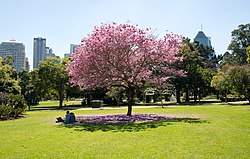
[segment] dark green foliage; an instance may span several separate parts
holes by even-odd
[[[0,93],[0,119],[7,119],[11,117],[17,118],[15,117],[17,117],[24,112],[27,106],[26,102],[23,96],[19,94],[15,95],[14,94]]]
[[[65,96],[66,90],[65,90],[68,83],[68,79],[69,79],[68,73],[66,69],[66,64],[67,64],[69,60],[67,59],[61,59],[58,57],[54,57],[52,58],[50,57],[44,61],[41,62],[38,69],[38,80],[39,78],[40,82],[38,82],[40,86],[41,96],[46,97],[46,94],[50,93],[54,91],[58,97],[59,99],[59,107],[61,108]]]
[[[5,59],[0,58],[0,92],[4,92],[8,93],[19,94],[21,90],[21,89],[18,83],[17,78],[17,73],[15,69],[10,65],[9,64],[5,64]]]
[[[7,56],[5,59],[0,58],[0,119],[7,119],[11,117],[15,117],[14,118],[18,116],[25,110],[26,106],[27,106],[23,96],[19,93],[21,93],[21,87],[19,86],[18,75],[16,71],[10,64],[12,64],[13,60],[11,57]]]
[[[12,106],[14,110],[12,113],[13,116],[15,117],[22,113],[23,112],[24,112],[27,106],[26,102],[23,96],[19,94],[15,95],[14,94],[10,94],[8,101],[8,105],[7,103],[8,106]]]
[[[230,45],[228,46],[228,50],[232,51],[230,52],[232,53],[228,55],[227,54],[226,59],[223,59],[223,63],[226,64],[232,64],[243,65],[247,63],[247,58],[246,49],[250,44],[250,23],[248,24],[243,24],[239,25],[237,29],[233,30],[231,34],[232,38]]]
[[[212,78],[215,73],[216,67],[218,60],[216,56],[213,56],[214,51],[213,48],[196,43],[194,43],[190,42],[190,39],[187,38],[183,39],[183,44],[184,44],[180,52],[180,55],[183,56],[183,61],[176,64],[176,68],[182,70],[186,72],[185,76],[173,79],[173,84],[175,85],[177,102],[179,103],[180,101],[181,92],[184,92],[185,98],[184,96],[185,101],[189,102],[190,98],[189,99],[190,95],[192,95],[195,101],[203,96],[207,95],[212,92],[210,85]]]
[[[248,65],[244,65],[246,66],[237,66],[233,67],[228,71],[226,75],[227,75],[229,80],[232,87],[232,91],[240,95],[244,95],[245,98],[249,101],[250,101],[250,66]]]
[[[10,118],[11,115],[13,111],[13,108],[11,106],[1,105],[0,106],[0,120],[5,120],[9,118]]]
[[[245,65],[243,66],[232,66],[225,70],[225,74],[224,72],[220,72],[215,76],[214,76],[212,81],[211,84],[213,87],[221,92],[224,98],[226,98],[228,93],[231,92],[232,94],[236,94],[238,96],[242,95],[244,96],[246,100],[250,101],[250,67],[249,65]]]
[[[250,65],[250,44],[246,49],[247,59],[247,61]]]

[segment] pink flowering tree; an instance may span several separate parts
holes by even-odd
[[[177,55],[181,45],[181,39],[180,35],[170,34],[165,35],[163,39],[157,40],[151,33],[150,29],[143,30],[134,25],[124,24],[108,23],[94,28],[94,31],[81,41],[80,45],[77,49],[75,54],[73,54],[71,58],[72,60],[68,66],[69,74],[71,77],[71,82],[75,85],[79,85],[87,89],[91,89],[101,87],[110,87],[114,86],[123,87],[127,90],[128,108],[127,115],[131,115],[132,111],[133,94],[133,90],[139,86],[144,81],[158,82],[157,83],[166,81],[169,76],[176,75],[182,75],[183,71],[178,71],[170,67],[174,62],[181,60]]]

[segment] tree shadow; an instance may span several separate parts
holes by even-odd
[[[98,131],[107,132],[111,131],[112,132],[135,132],[144,131],[148,129],[154,129],[163,126],[167,126],[177,122],[182,122],[192,124],[198,124],[209,123],[209,122],[205,120],[201,120],[200,118],[170,118],[166,119],[163,119],[156,121],[139,122],[135,122],[111,123],[82,123],[66,124],[62,124],[58,126],[60,127],[64,127],[68,128],[73,129],[76,131],[84,132],[82,131],[94,132]]]
[[[80,105],[70,105],[64,106],[61,108],[58,107],[60,106],[41,106],[37,105],[39,106],[31,106],[31,110],[28,111],[37,111],[52,110],[75,110],[80,108],[84,108]]]

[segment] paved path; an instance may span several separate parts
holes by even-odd
[[[127,106],[123,106],[119,107],[109,107],[93,108],[90,107],[86,108],[80,108],[76,110],[104,110],[119,109],[127,109]],[[234,105],[232,104],[246,104],[250,102],[247,101],[239,101],[235,102],[229,102],[227,103],[223,102],[213,103],[209,103],[207,104],[216,105],[230,104]],[[160,108],[163,106],[159,105],[154,105],[156,106],[133,106],[133,108]],[[174,105],[164,105],[164,108],[169,107],[187,106],[190,106],[188,105],[178,105],[172,104]],[[198,102],[196,105],[194,104],[193,106],[199,106]]]
[[[127,106],[123,106],[119,107],[108,107],[94,108],[89,107],[87,108],[80,108],[76,110],[103,110],[118,109],[127,109]],[[161,108],[161,106],[133,106],[133,108]],[[170,107],[168,106],[163,106],[166,107]]]

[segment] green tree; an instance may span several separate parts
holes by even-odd
[[[19,94],[21,90],[21,86],[20,88],[17,78],[17,73],[15,69],[10,65],[6,63],[5,62],[6,59],[2,59],[0,56],[0,92],[11,93],[15,94]]]
[[[246,49],[247,59],[247,61],[250,65],[250,44]]]
[[[211,84],[212,79],[215,74],[216,76],[216,72],[208,68],[201,68],[198,70],[202,80],[200,82],[201,84],[199,88],[199,96],[201,96],[201,94],[204,96],[208,95],[209,93],[213,92],[213,90],[210,84]]]
[[[246,100],[250,101],[250,67],[249,65],[245,65],[243,66],[232,66],[225,70],[225,74],[224,72],[220,72],[215,76],[213,78],[211,85],[212,86],[216,89],[220,91],[221,91],[222,95],[226,98],[227,93],[229,92],[234,93],[238,95],[242,95],[244,96]]]
[[[120,101],[122,94],[125,90],[123,87],[111,87],[107,93],[105,94],[108,96],[115,99],[116,102],[119,107],[120,105]]]
[[[173,84],[175,85],[176,93],[176,97],[177,103],[180,103],[180,96],[181,90],[184,90],[185,94],[185,101],[189,101],[189,96],[190,90],[194,95],[196,101],[198,93],[198,88],[200,87],[201,83],[200,83],[202,79],[200,74],[199,71],[200,68],[204,67],[204,60],[197,48],[197,44],[190,42],[190,39],[186,38],[184,39],[183,40],[183,44],[184,44],[179,54],[183,57],[183,61],[176,63],[176,65],[177,69],[184,70],[186,73],[184,77],[178,77],[174,79],[173,80]]]
[[[21,94],[21,88],[19,85],[17,73],[15,69],[9,64],[13,63],[11,62],[12,57],[7,57],[3,59],[0,56],[0,119],[7,119],[10,117],[16,117],[22,113],[25,109],[27,105],[22,95]]]
[[[247,63],[247,58],[246,49],[250,44],[250,23],[248,24],[243,24],[239,25],[237,29],[233,30],[231,34],[232,38],[230,45],[228,47],[228,51],[229,49],[232,53],[230,57],[234,61],[236,61],[233,63],[236,63],[240,65],[243,65]]]
[[[217,57],[216,57],[214,49],[210,46],[204,45],[197,42],[195,42],[196,45],[195,46],[200,54],[200,55],[202,58],[203,63],[205,68],[209,68],[210,69],[215,70],[217,69],[217,65],[218,61]]]
[[[237,65],[238,64],[234,57],[233,56],[233,55],[228,52],[225,52],[222,56],[222,61],[221,59],[220,67],[224,67],[226,65]]]
[[[12,56],[8,55],[2,60],[4,61],[2,61],[4,65],[7,64],[11,66],[13,65],[14,60]]]
[[[176,63],[178,69],[184,70],[186,72],[185,76],[181,77],[178,77],[173,80],[174,82],[175,87],[176,91],[176,97],[178,104],[180,101],[180,93],[183,91],[185,95],[184,98],[187,103],[190,99],[190,94],[193,95],[195,103],[197,101],[197,97],[201,98],[202,96],[207,95],[212,92],[212,89],[210,85],[213,76],[214,76],[218,61],[219,61],[215,55],[212,47],[205,46],[201,44],[194,42],[195,43],[190,42],[190,39],[186,38],[183,39],[183,44],[184,44],[179,54],[183,57],[183,61]]]
[[[38,69],[34,69],[28,73],[29,78],[30,76],[30,81],[28,89],[29,91],[29,104],[32,105],[37,105],[39,102],[41,98],[43,90],[44,90],[43,87],[42,83],[40,77],[39,79]]]
[[[73,86],[69,84],[68,86],[67,84],[66,91],[66,98],[67,100],[71,98],[77,98],[81,97],[82,93],[83,95],[83,90],[78,86]]]
[[[219,72],[214,76],[213,77],[211,83],[211,87],[214,87],[222,96],[227,103],[227,96],[231,89],[231,85],[229,80],[227,75],[226,77],[225,74],[225,73],[221,71]]]
[[[61,59],[58,57],[51,57],[46,60],[41,62],[38,69],[38,73],[41,84],[43,87],[43,92],[44,90],[43,97],[44,95],[44,94],[50,92],[51,90],[55,90],[58,94],[59,102],[59,106],[61,109],[64,98],[65,92],[65,88],[68,83],[68,73],[66,70],[66,64],[67,64],[69,60],[67,59]]]
[[[28,100],[28,94],[29,88],[28,90],[30,83],[30,78],[28,73],[29,72],[23,69],[19,72],[18,71],[19,80],[19,84],[21,88],[21,93],[24,97],[27,102]]]
[[[240,95],[243,95],[250,103],[250,65],[246,65],[242,66],[235,66],[229,69],[229,71],[225,74],[228,76],[228,80],[229,80],[232,87],[232,91]]]

